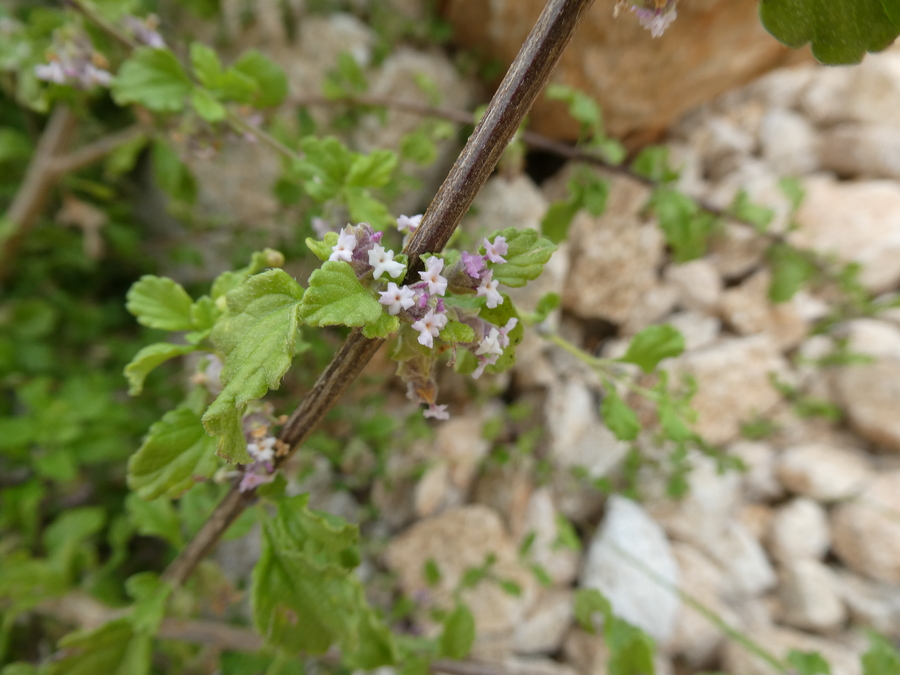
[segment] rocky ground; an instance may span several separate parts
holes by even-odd
[[[645,185],[614,177],[607,213],[596,219],[582,212],[537,285],[516,298],[525,308],[547,290],[561,293],[564,307],[550,321],[571,341],[604,355],[619,355],[629,336],[654,323],[669,322],[685,334],[688,350],[663,366],[696,377],[697,432],[746,464],[747,471],[719,473],[710,458],[691,456],[690,493],[680,501],[666,498],[659,472],[644,466],[636,476],[640,502],[621,496],[606,497],[572,477],[573,468],[591,479],[621,476],[627,449],[603,426],[597,411],[601,393],[596,377],[577,360],[532,332],[526,339],[511,377],[484,385],[530,407],[545,429],[530,455],[505,464],[487,461],[491,448],[481,429],[503,407],[498,399],[474,406],[457,396],[452,420],[437,425],[434,446],[398,452],[371,493],[380,518],[368,529],[386,543],[370,567],[392,571],[402,591],[427,606],[447,604],[466,570],[495,555],[494,575],[518,583],[519,595],[487,582],[462,593],[476,617],[479,635],[473,656],[560,675],[599,675],[607,669],[603,641],[575,627],[571,597],[576,588],[600,588],[618,614],[652,634],[659,646],[657,673],[713,670],[754,675],[776,672],[695,608],[697,603],[780,658],[791,648],[820,651],[837,675],[859,674],[866,626],[900,640],[900,311],[889,310],[874,318],[846,318],[824,333],[813,334],[814,325],[838,307],[831,293],[804,289],[786,304],[771,304],[765,239],[743,224],[728,222],[704,258],[674,265],[656,223],[642,213],[649,192]],[[667,140],[684,171],[678,186],[695,198],[724,209],[740,189],[777,212],[773,229],[795,244],[861,264],[860,282],[874,297],[892,298],[900,280],[900,50],[870,56],[854,69],[828,69],[813,65],[781,70],[692,111],[671,128]],[[480,195],[466,227],[537,227],[551,200],[560,198],[569,166],[538,186],[528,174],[494,176]],[[373,72],[373,90],[385,96],[423,96],[408,85],[410,72],[426,72],[441,83],[445,106],[466,109],[476,91],[439,51],[399,50]],[[254,193],[253,218],[276,213],[266,187],[277,173],[277,159],[268,158],[254,178],[230,189],[217,172],[223,163],[194,161],[206,207],[239,218],[240,193]],[[331,18],[303,28],[364,51],[374,38],[351,17]],[[393,114],[389,124],[360,130],[359,148],[387,145],[419,122],[412,116]],[[314,88],[323,69],[311,55],[280,54],[291,64],[296,89]],[[353,517],[360,509],[348,492],[334,492],[323,478],[317,487],[317,505]],[[777,182],[785,175],[800,177],[807,195],[795,217],[800,227],[788,232],[790,204]],[[798,415],[798,402],[812,398],[830,403],[840,418]],[[865,364],[816,365],[816,359],[847,352],[870,356]],[[441,579],[430,586],[422,572],[429,559],[437,562]],[[565,521],[573,522],[582,547],[567,545]],[[550,583],[541,584],[529,567],[533,562],[545,569]],[[649,433],[638,441],[651,456],[657,450]],[[419,199],[447,165],[439,162]],[[748,422],[770,433],[747,436]],[[448,399],[461,386],[447,379]],[[794,393],[773,386],[772,373]],[[231,557],[234,549],[220,549],[220,561]]]

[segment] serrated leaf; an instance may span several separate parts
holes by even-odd
[[[492,242],[496,236],[504,236],[508,245],[508,252],[503,256],[507,262],[500,264],[492,264],[493,274],[494,279],[510,287],[524,287],[527,282],[535,279],[542,273],[544,264],[546,264],[557,247],[547,239],[541,237],[537,231],[532,229],[525,229],[521,230],[511,227],[495,233],[487,239]]]
[[[242,440],[235,435],[235,412],[239,412],[247,402],[261,397],[270,389],[277,389],[295,354],[298,328],[298,309],[304,296],[303,289],[283,270],[275,269],[251,277],[243,284],[227,294],[228,316],[218,322],[211,335],[212,342],[224,356],[221,378],[225,387],[203,416],[204,426],[211,435],[221,436],[218,454],[231,463],[251,463]]]
[[[138,634],[155,635],[165,615],[166,604],[173,587],[162,581],[154,572],[140,572],[130,577],[126,582],[126,589],[128,594],[135,602],[130,618],[133,627]]]
[[[129,395],[137,395],[141,393],[146,376],[159,365],[172,358],[189,353],[198,349],[196,345],[179,345],[168,343],[155,343],[143,348],[136,354],[124,370],[124,374],[129,384]]]
[[[766,232],[775,214],[774,210],[764,206],[752,203],[746,191],[742,189],[737,192],[730,208],[730,213],[740,220],[750,223],[760,232]]]
[[[366,155],[355,155],[346,179],[346,185],[353,187],[383,187],[389,182],[391,175],[396,167],[398,159],[396,153],[389,150],[376,150]]]
[[[111,85],[112,97],[118,105],[137,103],[157,112],[177,112],[183,108],[185,98],[190,92],[192,88],[191,82],[172,53],[165,49],[156,49],[148,47],[142,47],[135,50],[132,57],[123,63]]]
[[[188,330],[192,327],[191,314],[192,299],[181,286],[169,278],[145,275],[131,286],[127,294],[126,309],[136,317],[138,322],[144,326],[170,331]]]
[[[306,238],[305,242],[308,248],[322,261],[327,261],[333,252],[333,247],[337,244],[339,236],[337,232],[327,232],[322,240],[317,240],[310,238]]]
[[[684,442],[693,439],[695,436],[688,426],[670,403],[661,403],[658,408],[657,412],[660,423],[660,427],[665,438],[677,442]]]
[[[365,337],[371,339],[375,338],[382,339],[386,339],[399,329],[399,317],[383,311],[379,319],[375,322],[364,326],[362,332]]]
[[[202,337],[214,327],[215,323],[221,315],[221,311],[216,305],[214,301],[208,295],[204,295],[194,302],[191,308],[191,313],[192,328]]]
[[[442,633],[438,641],[438,648],[440,656],[452,659],[462,659],[468,656],[475,638],[475,623],[473,615],[466,605],[459,604],[454,609],[445,619]]]
[[[200,88],[195,88],[191,93],[191,104],[194,109],[201,118],[208,122],[213,123],[226,119],[227,113],[223,105],[207,90]]]
[[[619,440],[635,440],[640,430],[640,425],[635,411],[622,400],[613,388],[609,387],[601,405],[600,411],[604,423]]]
[[[760,18],[764,26],[776,39],[793,48],[798,48],[809,42],[814,56],[823,63],[832,65],[858,63],[867,52],[881,51],[890,45],[900,33],[900,9],[896,0],[764,0],[760,4]]]
[[[366,188],[348,186],[343,189],[343,193],[351,219],[356,222],[368,222],[376,229],[384,229],[395,223],[386,205],[372,196]]]
[[[468,343],[473,341],[475,337],[474,330],[470,325],[454,320],[450,320],[444,328],[439,334],[440,339],[449,343]]]
[[[181,407],[165,414],[162,419],[151,426],[148,436],[140,448],[130,459],[128,465],[128,485],[141,499],[151,500],[164,495],[175,499],[199,480],[207,479],[215,472],[218,463],[215,458],[216,440],[207,434],[199,416],[188,408]]]
[[[100,673],[107,675],[147,675],[150,671],[153,639],[151,635],[136,632],[128,618],[122,618],[110,622],[94,630],[71,633],[60,640],[59,644],[63,651],[64,657],[51,662],[47,669],[47,675],[96,675]]]
[[[294,168],[304,177],[308,179],[303,186],[309,195],[318,201],[325,201],[336,196],[344,184],[353,160],[353,154],[339,141],[333,137],[327,137],[323,139],[311,137],[304,140],[301,144],[304,154],[304,160],[295,163]]]
[[[342,261],[325,261],[321,268],[313,272],[309,280],[309,287],[303,297],[299,310],[299,316],[307,324],[312,326],[341,325],[356,327],[376,322],[380,317],[383,307],[359,281],[351,265]]]
[[[284,72],[280,66],[255,49],[251,49],[242,54],[229,70],[241,73],[256,83],[259,93],[253,102],[257,107],[272,107],[281,104],[287,95],[288,91],[288,82]]]
[[[253,571],[251,597],[254,624],[268,642],[288,650],[322,654],[334,643],[339,643],[357,667],[368,669],[396,662],[396,649],[389,633],[366,602],[361,583],[352,571],[359,561],[357,528],[334,516],[311,511],[307,508],[308,494],[280,501],[277,516],[264,526],[262,554]]]
[[[223,272],[214,281],[210,293],[212,300],[216,301],[220,298],[236,288],[251,276],[268,268],[279,267],[284,263],[283,254],[273,249],[267,248],[262,251],[254,252],[251,256],[249,264],[245,267],[237,270]]]
[[[652,372],[662,360],[680,355],[684,351],[685,345],[684,338],[678,330],[667,324],[648,327],[633,338],[625,355],[618,360],[623,362],[636,364],[646,373]]]

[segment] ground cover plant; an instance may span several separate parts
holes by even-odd
[[[693,430],[695,383],[671,376],[660,364],[684,351],[685,339],[672,325],[653,325],[634,336],[618,357],[600,357],[565,339],[549,319],[561,300],[546,294],[528,311],[516,307],[510,293],[539,278],[557,246],[565,242],[578,212],[603,213],[614,175],[651,187],[646,210],[655,217],[674,261],[699,259],[724,218],[737,220],[767,247],[772,301],[788,301],[804,284],[828,287],[841,299],[837,318],[872,315],[890,308],[861,289],[856,268],[790,244],[783,232],[770,232],[771,210],[740,193],[727,210],[700,203],[675,188],[676,173],[663,146],[632,153],[606,134],[598,104],[574,88],[551,86],[545,95],[565,102],[584,131],[580,144],[554,148],[575,161],[564,199],[552,204],[538,231],[502,222],[484,232],[458,232],[456,228],[496,166],[515,167],[526,143],[556,147],[521,126],[589,1],[552,0],[485,111],[455,117],[436,106],[421,108],[422,124],[396,147],[360,152],[339,133],[402,103],[369,95],[364,72],[345,54],[298,116],[283,68],[254,48],[226,58],[201,40],[166,34],[150,9],[195,21],[218,12],[213,3],[74,2],[15,7],[0,14],[0,196],[5,212],[0,222],[0,375],[3,389],[1,429],[0,658],[4,673],[162,672],[290,673],[321,669],[342,672],[390,666],[406,672],[483,672],[467,659],[477,630],[463,591],[485,585],[515,596],[523,591],[490,557],[461,577],[448,605],[430,610],[431,632],[414,631],[415,598],[375,593],[360,571],[371,553],[366,528],[312,507],[296,480],[319,456],[346,470],[344,479],[363,496],[398,445],[428,438],[452,414],[438,387],[449,365],[461,382],[477,383],[510,370],[527,329],[566,350],[597,377],[604,391],[599,414],[617,440],[633,443],[621,481],[596,480],[591,487],[607,493],[631,491],[634,472],[654,462],[673,497],[686,492],[690,451],[708,456],[724,471],[741,464]],[[216,275],[183,273],[202,267],[203,251],[169,246],[146,214],[162,194],[165,214],[200,231],[215,229],[192,208],[198,187],[181,153],[210,154],[234,136],[280,158],[277,199],[297,221],[275,248],[260,247],[253,231],[236,236],[228,267]],[[888,1],[828,3],[765,0],[760,15],[768,30],[790,46],[810,43],[822,62],[847,63],[888,45],[900,31],[900,12]],[[612,673],[653,673],[654,641],[615,613],[608,599],[594,589],[576,593],[573,612],[585,631],[603,633]],[[431,165],[448,136],[472,129],[468,141],[423,214],[391,212],[399,187],[416,183],[407,167]],[[261,531],[261,547],[246,594],[251,610],[241,613],[219,568],[206,557],[221,540],[240,538],[255,526]],[[385,342],[398,379],[416,410],[401,420],[385,403],[388,383],[353,385]],[[781,672],[828,673],[828,664],[816,653],[775,654],[736,631],[731,632]],[[441,39],[443,23],[397,27],[386,10],[369,10],[384,42]],[[653,37],[677,20],[676,2],[624,3]],[[867,675],[900,673],[900,658],[889,641],[874,634],[861,666]],[[786,396],[808,415],[828,415],[832,411],[783,385]],[[643,428],[666,450],[662,458],[645,456],[636,442]],[[331,129],[321,132],[307,109],[317,104],[334,111]],[[536,437],[525,431],[515,439],[519,452],[530,453]],[[798,209],[803,193],[788,179],[782,187]],[[422,571],[435,585],[442,576],[440,560]],[[695,599],[686,598],[715,622],[724,622]],[[200,619],[214,606],[221,621]]]

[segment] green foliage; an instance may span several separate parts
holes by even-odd
[[[445,618],[443,624],[443,631],[438,640],[438,651],[440,656],[452,659],[462,659],[468,656],[476,636],[476,628],[474,618],[470,610],[463,604],[458,604]]]
[[[711,214],[703,210],[689,197],[671,188],[659,187],[654,191],[647,207],[656,215],[668,245],[672,248],[673,254],[676,262],[685,262],[701,257],[705,254],[708,239],[717,226],[716,218]]]
[[[590,139],[585,145],[586,148],[597,151],[600,157],[611,164],[620,164],[625,156],[625,149],[618,140],[606,136],[601,109],[598,103],[587,94],[575,88],[560,84],[550,84],[544,92],[548,99],[561,101],[567,104],[569,113],[581,126],[581,136]]]
[[[279,268],[253,276],[226,295],[228,314],[216,324],[211,336],[214,345],[224,355],[221,379],[225,387],[203,415],[203,424],[209,433],[220,437],[217,453],[231,463],[250,463],[243,434],[240,430],[240,414],[248,402],[262,396],[270,389],[277,389],[296,352],[299,321],[298,314],[304,294],[302,289],[290,276]]]
[[[510,227],[493,234],[490,240],[497,236],[505,237],[508,247],[508,253],[504,256],[506,263],[499,264],[489,263],[493,270],[493,278],[501,283],[513,288],[525,286],[528,281],[536,279],[543,272],[543,267],[549,260],[556,247],[553,243],[539,235],[537,231],[532,229],[518,229],[514,227]]]
[[[642,148],[631,164],[632,170],[638,175],[659,184],[667,184],[676,181],[680,174],[669,166],[669,148],[665,146],[648,146]]]
[[[396,649],[390,633],[367,603],[360,583],[353,570],[359,562],[358,529],[334,516],[308,510],[308,494],[279,501],[277,516],[264,525],[262,556],[254,569],[251,595],[254,623],[268,642],[291,652],[324,653],[333,643],[339,643],[348,661],[356,667],[368,669],[397,662]]]
[[[288,83],[287,78],[282,68],[254,48],[243,53],[235,62],[226,74],[233,73],[239,73],[245,76],[256,84],[256,92],[251,102],[254,106],[265,108],[278,106],[284,101],[288,92]]]
[[[789,653],[786,660],[795,670],[800,675],[830,675],[831,669],[827,661],[817,652],[802,652],[792,649]]]
[[[738,219],[751,224],[760,232],[766,232],[775,214],[774,210],[770,208],[752,203],[748,195],[745,190],[739,190],[735,197],[731,206],[729,209],[729,213]]]
[[[662,360],[680,355],[684,350],[685,346],[684,339],[678,330],[667,324],[663,324],[648,327],[635,336],[629,346],[625,355],[618,360],[623,362],[636,364],[646,373],[652,372]]]
[[[574,610],[575,616],[581,627],[591,633],[595,632],[593,616],[597,612],[603,615],[603,625],[604,639],[610,652],[607,668],[610,675],[653,675],[655,671],[653,661],[655,646],[653,639],[641,630],[614,615],[609,601],[596,589],[580,589],[575,593]]]
[[[552,243],[557,244],[566,239],[571,222],[580,209],[586,209],[593,217],[599,217],[605,211],[609,190],[609,182],[588,167],[580,166],[567,184],[568,196],[566,200],[553,202],[541,222],[541,231]]]
[[[129,395],[140,395],[145,380],[148,374],[159,365],[175,357],[189,353],[197,349],[196,345],[179,345],[168,343],[155,343],[141,349],[123,371],[129,383]]]
[[[787,244],[778,242],[772,245],[767,252],[768,259],[772,274],[769,290],[769,298],[774,302],[779,303],[789,301],[803,285],[813,277],[816,271],[816,267],[807,254]]]
[[[192,87],[191,82],[173,54],[169,50],[141,47],[136,50],[130,59],[123,63],[111,86],[113,98],[120,105],[136,103],[158,112],[176,112],[183,109],[185,99],[190,93]]]
[[[199,415],[188,408],[182,407],[169,412],[158,422],[151,426],[148,436],[137,453],[132,456],[128,465],[128,485],[143,499],[152,500],[162,495],[176,498],[193,485],[196,480],[209,478],[219,465],[214,456],[216,441],[206,434]]]
[[[190,330],[193,326],[191,314],[192,299],[180,285],[168,278],[145,275],[131,287],[127,295],[127,308],[137,319],[143,325],[153,328],[170,331]]]
[[[341,325],[352,326],[361,326],[374,323],[381,318],[383,307],[359,281],[351,265],[343,261],[327,261],[310,276],[308,289],[299,308],[300,318],[307,324],[313,326]]]
[[[620,398],[613,387],[608,387],[601,406],[600,411],[604,423],[619,440],[635,440],[640,430],[640,425],[635,411]]]
[[[900,675],[900,654],[894,646],[884,637],[870,630],[868,637],[870,644],[870,649],[862,656],[862,665],[863,675]]]
[[[834,65],[856,63],[862,60],[865,52],[880,51],[889,46],[900,33],[900,4],[895,0],[766,0],[760,4],[760,19],[767,30],[780,41],[795,49],[811,42],[813,55],[821,62]]]
[[[93,631],[79,631],[68,635],[61,640],[59,645],[66,650],[64,657],[51,663],[46,671],[48,675],[95,675],[99,673],[107,673],[111,675],[147,675],[150,671],[152,648],[152,636],[142,632],[137,632],[128,618],[122,618],[108,623]]]

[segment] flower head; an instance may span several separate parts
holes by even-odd
[[[442,420],[447,420],[450,416],[448,411],[447,413],[447,404],[438,405],[431,403],[428,409],[422,412],[425,418],[432,418]]]
[[[444,295],[449,281],[439,273],[443,270],[444,261],[436,256],[432,256],[426,260],[426,270],[419,272],[420,278],[428,284],[429,293],[435,295]]]
[[[486,253],[484,257],[494,263],[505,263],[506,259],[501,256],[505,255],[508,251],[508,245],[504,236],[496,236],[492,244],[485,237],[484,241],[484,245]]]
[[[276,443],[276,438],[270,436],[262,439],[257,442],[249,443],[247,447],[248,454],[253,458],[255,462],[264,463],[270,462],[274,460],[275,454],[274,447]]]
[[[411,234],[418,228],[424,215],[420,214],[411,217],[402,215],[397,218],[397,227],[400,232]]]
[[[337,244],[332,247],[332,253],[328,261],[337,261],[342,260],[347,262],[351,262],[353,252],[357,244],[357,238],[351,233],[344,229],[339,234],[338,240]]]
[[[375,279],[379,279],[382,273],[387,272],[391,277],[396,278],[402,274],[405,268],[404,264],[393,260],[394,252],[386,249],[377,242],[368,252],[368,256],[369,264],[374,267],[373,275]]]
[[[490,271],[483,279],[476,291],[477,296],[487,298],[486,306],[492,309],[503,303],[504,299],[497,289],[498,289],[499,282],[493,279],[492,273]]]
[[[484,257],[464,251],[461,256],[461,261],[465,268],[466,274],[475,279],[480,279],[482,270],[483,271],[485,267]]]
[[[393,282],[389,282],[387,290],[380,293],[380,297],[379,302],[388,307],[389,314],[394,315],[398,315],[401,309],[408,309],[415,304],[415,292],[407,286],[399,287]]]
[[[443,314],[435,314],[435,310],[429,310],[423,318],[412,324],[412,328],[420,332],[418,342],[424,346],[431,348],[433,347],[433,338],[438,336],[440,331],[447,324],[447,317]]]
[[[637,16],[640,23],[645,29],[650,30],[653,38],[660,37],[677,17],[677,12],[675,8],[676,0],[664,0],[662,5],[656,0],[652,3],[652,7],[646,6],[646,1],[637,0],[632,6],[631,9]]]

